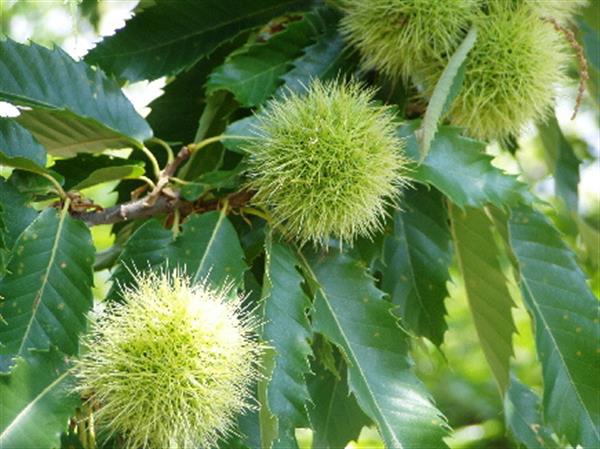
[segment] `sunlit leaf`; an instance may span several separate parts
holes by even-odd
[[[598,382],[597,369],[600,364],[600,353],[597,348],[600,337],[600,327],[597,320],[600,315],[599,303],[588,287],[583,273],[576,263],[574,255],[561,239],[559,234],[542,214],[529,208],[522,207],[513,211],[509,227],[511,244],[519,264],[521,279],[521,288],[526,306],[533,317],[537,350],[542,366],[544,385],[543,405],[546,419],[559,434],[566,436],[573,445],[579,444],[591,448],[600,446],[600,386]]]

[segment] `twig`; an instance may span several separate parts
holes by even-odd
[[[145,205],[145,198],[132,201],[99,211],[94,212],[72,213],[72,216],[85,222],[88,226],[92,226],[104,224],[111,224],[141,218],[149,217],[162,214],[171,213],[178,210],[181,217],[194,213],[205,212],[213,210],[219,210],[226,199],[229,209],[239,209],[245,207],[249,202],[253,196],[253,192],[243,190],[231,194],[225,199],[217,198],[208,200],[188,201],[175,197],[175,198],[164,195],[159,196],[152,206]]]
[[[192,154],[188,146],[184,146],[178,153],[174,160],[168,164],[161,173],[156,185],[153,189],[144,199],[145,205],[149,207],[153,205],[160,196],[165,186],[169,183],[170,179],[175,173],[180,165]]]
[[[211,143],[225,138],[240,139],[242,136],[214,136],[199,143],[182,147],[176,156],[161,172],[156,184],[146,196],[100,211],[90,212],[80,212],[72,211],[72,216],[83,221],[89,226],[114,223],[178,211],[179,216],[184,217],[191,213],[219,209],[226,203],[229,208],[236,209],[244,207],[252,197],[253,193],[246,190],[236,192],[223,199],[200,200],[193,202],[181,199],[178,193],[166,188],[169,183],[173,178],[178,168],[195,152]]]
[[[580,81],[574,111],[570,120],[574,120],[578,112],[581,105],[587,82],[589,79],[589,75],[588,64],[585,56],[583,47],[578,43],[573,31],[559,24],[555,18],[543,18],[544,21],[552,24],[556,31],[563,34],[576,54],[580,67]]]
[[[125,221],[167,213],[178,207],[178,200],[164,196],[159,196],[152,206],[147,205],[144,198],[122,204],[96,212],[75,213],[71,215],[83,221],[89,226],[93,226],[103,224],[112,224]]]

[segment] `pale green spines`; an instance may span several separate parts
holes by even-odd
[[[492,8],[489,15],[478,20],[478,38],[467,58],[462,90],[454,102],[450,114],[450,119],[453,124],[466,128],[470,136],[483,139],[504,138],[511,134],[518,135],[527,123],[541,119],[548,113],[555,101],[556,88],[565,82],[565,71],[568,55],[561,37],[550,23],[544,21],[529,7],[504,7],[500,1],[497,7]],[[443,65],[440,65],[428,84],[433,86],[443,71]]]
[[[138,286],[124,292],[125,304],[113,306],[94,326],[86,353],[76,365],[79,392],[99,408],[94,416],[101,429],[121,435],[126,449],[147,449],[213,447],[219,438],[231,430],[233,417],[249,405],[248,387],[256,377],[255,360],[261,348],[250,337],[251,325],[239,316],[239,300],[227,301],[228,289],[214,290],[205,284],[191,285],[188,279],[176,271],[171,274],[139,274]]]
[[[290,94],[282,100],[272,101],[259,117],[258,136],[246,149],[251,154],[248,172],[250,178],[249,187],[256,191],[254,201],[269,211],[276,225],[280,225],[283,234],[301,245],[311,242],[317,245],[325,245],[329,238],[335,238],[342,242],[350,242],[359,236],[369,236],[381,227],[386,206],[395,200],[399,188],[404,182],[404,161],[401,141],[397,136],[394,114],[387,107],[374,105],[372,100],[374,92],[355,83],[330,82],[325,84],[315,81],[308,87],[305,95]]]
[[[460,43],[479,10],[482,0],[347,0],[343,3],[346,14],[341,23],[341,30],[351,44],[359,49],[364,68],[380,70],[394,80],[400,77],[406,80],[419,71],[422,66],[445,60]]]
[[[559,22],[567,22],[573,19],[576,14],[584,7],[588,4],[588,0],[526,0],[537,12],[541,17],[555,19]]]

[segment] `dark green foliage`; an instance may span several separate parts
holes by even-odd
[[[49,351],[30,350],[18,358],[16,363],[9,375],[0,374],[0,397],[2,397],[2,412],[0,416],[0,444],[2,448],[10,449],[58,447],[61,431],[66,431],[69,418],[80,401],[77,395],[72,392],[73,380],[69,370],[70,364],[60,352],[53,349]]]
[[[336,367],[338,374],[334,374],[318,363],[314,363],[312,369],[314,374],[309,379],[309,388],[313,405],[309,409],[314,428],[313,448],[336,449],[344,449],[349,441],[357,439],[363,426],[367,425],[371,422],[358,405],[355,398],[348,390],[347,376],[343,362],[339,361]]]
[[[34,136],[52,155],[71,156],[81,151],[94,152],[136,144],[151,136],[151,128],[137,113],[114,81],[109,79],[99,70],[94,70],[82,62],[76,62],[61,49],[49,50],[33,43],[29,46],[8,40],[0,42],[3,64],[0,65],[0,99],[31,108],[20,115],[18,121],[32,132]],[[61,88],[64,82],[67,89]]]
[[[281,243],[272,241],[270,234],[266,241],[265,256],[266,263],[263,284],[262,300],[264,309],[263,315],[265,320],[262,336],[276,350],[275,367],[267,390],[270,410],[278,419],[279,441],[284,434],[293,434],[294,428],[308,425],[307,409],[309,398],[305,377],[309,371],[308,356],[312,355],[308,340],[310,339],[310,324],[306,315],[310,305],[309,299],[302,288],[303,279],[298,270],[300,263],[293,252]]]
[[[596,210],[580,217],[580,157],[585,151],[575,136],[564,137],[554,116],[538,125],[548,171],[554,176],[555,194],[542,208],[533,174],[517,168],[525,152],[517,138],[492,148],[472,135],[494,134],[514,118],[532,114],[517,101],[508,100],[502,110],[477,118],[466,105],[476,93],[474,63],[494,57],[502,67],[502,56],[481,53],[497,29],[470,28],[471,22],[488,23],[499,10],[508,24],[514,11],[551,11],[562,24],[573,27],[575,4],[529,0],[398,0],[394,11],[376,9],[390,1],[226,0],[142,0],[124,27],[77,62],[61,50],[0,40],[0,100],[24,108],[17,118],[0,118],[0,445],[8,449],[93,449],[86,414],[102,404],[82,403],[71,376],[72,359],[83,357],[80,341],[88,334],[88,321],[108,319],[123,300],[122,288],[135,288],[142,272],[160,273],[146,278],[146,300],[153,302],[153,280],[176,269],[192,283],[227,289],[227,301],[243,298],[236,309],[255,329],[250,338],[264,347],[253,359],[263,376],[252,380],[252,393],[231,392],[236,400],[253,402],[256,408],[231,418],[231,431],[213,446],[225,449],[306,449],[305,429],[311,429],[313,449],[341,449],[370,427],[389,449],[494,448],[560,449],[567,446],[593,449],[600,444],[599,326],[597,248],[600,237]],[[164,449],[143,444],[144,435],[157,435],[150,419],[160,416],[162,446],[194,413],[195,385],[187,384],[180,414],[171,398],[157,399],[152,389],[141,409],[145,423],[128,423],[120,429],[144,429],[131,443],[106,423],[96,427],[97,449]],[[137,113],[118,84],[167,76],[164,93],[151,103],[147,121]],[[597,100],[598,15],[592,3],[576,24],[590,67],[590,91]],[[350,27],[349,6],[378,13],[367,41],[386,54],[368,54]],[[178,346],[140,376],[151,389],[157,372],[188,380]],[[415,88],[401,74],[431,57],[432,46],[447,48],[435,67],[443,79],[422,78]],[[396,31],[400,21],[406,26],[396,38],[426,51],[415,55],[406,47],[380,46],[379,34]],[[147,324],[154,326],[178,301],[162,296]],[[135,353],[138,361],[147,357],[136,344],[155,344],[145,336],[114,353],[120,358]],[[103,2],[83,0],[82,15],[96,22]],[[120,395],[124,420],[144,400]],[[164,335],[186,335],[185,320],[176,320]],[[108,370],[98,385],[114,385],[112,376],[134,360]],[[527,326],[532,326],[538,359],[521,341],[528,338]],[[535,18],[533,34],[554,33],[550,25]],[[366,186],[382,196],[339,195],[363,191]],[[455,128],[457,106],[468,129]],[[116,198],[117,206],[102,211],[90,202],[110,204]],[[482,431],[484,436],[466,442],[457,440]],[[288,204],[284,215],[277,215],[275,204]],[[472,352],[480,355],[480,366],[470,365]],[[598,106],[586,97],[581,110]],[[437,83],[430,105],[422,103]],[[416,14],[424,23],[404,23]],[[177,413],[176,420],[152,410]],[[386,59],[383,70],[370,70]]]
[[[544,397],[543,401],[546,419],[560,434],[564,434],[573,445],[580,442],[585,446],[592,447],[600,445],[600,397],[598,393],[598,379],[595,367],[600,364],[600,356],[597,343],[600,338],[598,319],[600,313],[599,304],[587,285],[584,274],[577,265],[573,254],[562,241],[559,234],[542,214],[525,206],[513,211],[509,226],[511,243],[520,267],[522,292],[525,303],[534,320],[536,344],[544,376]]]
[[[158,0],[155,6],[145,10],[131,20],[126,27],[114,36],[105,40],[88,55],[86,61],[91,64],[98,65],[111,74],[133,81],[144,79],[154,79],[164,75],[176,74],[193,65],[201,58],[211,53],[221,44],[236,37],[242,31],[263,25],[271,18],[310,6],[307,0],[261,0],[250,2],[242,0]]]
[[[58,212],[53,209],[46,209],[29,225],[15,242],[13,254],[8,263],[8,273],[0,282],[0,296],[4,299],[0,304],[3,321],[0,325],[0,353],[7,355],[24,356],[32,349],[46,350],[53,346],[70,355],[77,354],[79,348],[78,337],[86,327],[86,314],[92,305],[92,267],[94,259],[94,252],[89,230],[83,223],[70,217],[66,210]]]
[[[307,267],[316,285],[313,319],[314,329],[336,345],[348,360],[348,376],[349,390],[355,396],[360,407],[377,425],[387,447],[446,447],[441,439],[446,433],[444,418],[430,401],[428,395],[416,376],[410,370],[411,365],[407,352],[408,337],[400,328],[390,311],[391,305],[383,299],[383,292],[377,289],[361,263],[344,254],[332,254],[328,256],[316,256]]]
[[[447,223],[448,219],[443,197],[437,190],[421,186],[416,190],[408,190],[403,197],[404,210],[394,212],[393,232],[385,238],[383,257],[381,264],[382,288],[390,297],[392,302],[398,306],[397,312],[401,319],[403,325],[415,334],[425,336],[438,346],[442,344],[444,333],[447,328],[445,321],[446,310],[444,304],[447,294],[446,283],[449,279],[448,266],[452,260],[451,238]]]
[[[6,159],[21,158],[28,159],[37,164],[43,167],[46,163],[46,151],[31,135],[28,131],[12,119],[6,118],[0,118],[0,162],[10,165],[10,161],[6,161]]]

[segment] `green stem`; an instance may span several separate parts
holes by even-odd
[[[148,142],[154,143],[162,147],[166,151],[167,155],[167,164],[172,162],[174,159],[174,153],[171,147],[168,143],[163,140],[156,137],[154,137],[150,139],[149,138]]]
[[[191,154],[193,154],[203,148],[213,143],[218,142],[225,140],[246,140],[254,138],[250,136],[225,135],[224,135],[220,135],[207,138],[198,143],[188,145],[188,149],[190,150]]]
[[[49,174],[34,171],[33,173],[36,173],[50,181],[53,186],[55,189],[57,194],[63,199],[67,198],[67,194],[66,193],[60,184],[54,177]]]
[[[153,153],[146,147],[145,146],[141,146],[140,148],[146,155],[150,161],[153,168],[154,173],[157,179],[159,179],[161,174],[161,170],[157,160]]]

